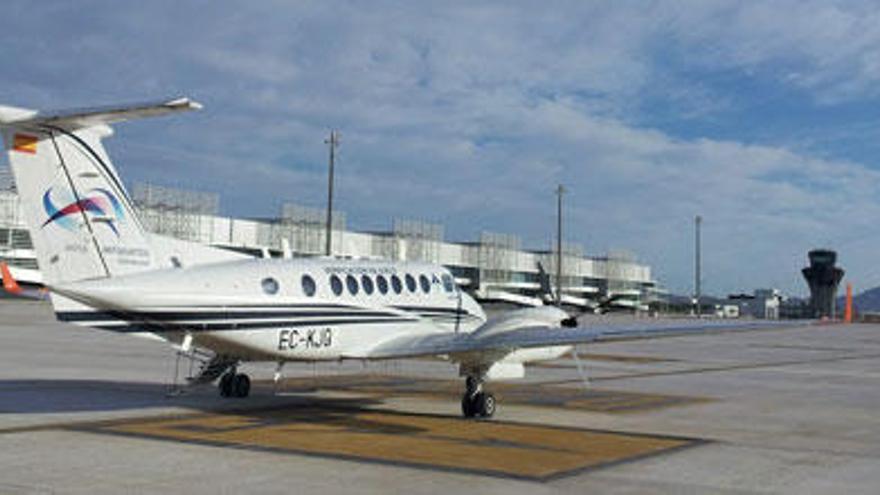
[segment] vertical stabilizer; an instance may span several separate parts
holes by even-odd
[[[195,103],[183,99],[160,103],[45,113],[0,106],[0,126],[19,194],[23,213],[33,240],[44,282],[49,286],[64,282],[115,276],[152,269],[156,264],[147,237],[129,197],[101,142],[113,132],[107,124],[134,118],[158,115],[175,111],[199,108]]]

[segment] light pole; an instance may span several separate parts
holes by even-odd
[[[564,187],[560,184],[556,190],[557,198],[557,251],[556,255],[557,259],[556,268],[556,296],[555,298],[557,307],[561,307],[562,268],[562,199],[563,195],[566,191]]]
[[[695,289],[694,293],[695,307],[695,315],[700,318],[701,314],[701,308],[700,304],[701,292],[701,229],[702,217],[698,214],[695,218],[695,278],[694,285]]]
[[[332,252],[331,248],[332,244],[332,226],[333,204],[334,171],[335,161],[335,151],[339,144],[339,133],[335,130],[330,133],[330,137],[324,141],[329,147],[329,162],[328,185],[328,196],[327,201],[326,224],[325,249],[325,255],[331,256]]]

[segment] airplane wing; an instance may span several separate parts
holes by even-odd
[[[692,320],[668,320],[664,321],[606,322],[583,327],[563,328],[543,326],[533,326],[482,336],[469,333],[450,334],[446,333],[417,336],[403,336],[384,342],[363,355],[350,357],[365,359],[394,359],[434,355],[490,354],[496,356],[503,355],[521,348],[549,347],[584,343],[687,335],[801,326],[813,322],[769,321],[753,321],[743,322]]]

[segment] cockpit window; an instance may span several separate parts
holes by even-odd
[[[279,289],[279,284],[276,279],[270,277],[262,279],[261,284],[262,290],[269,295],[273,295],[277,293]]]
[[[359,288],[357,279],[351,275],[346,276],[346,283],[348,290],[351,295],[357,295]]]
[[[374,290],[374,285],[372,279],[367,275],[363,275],[361,278],[361,284],[365,293],[368,295],[372,294]]]
[[[431,284],[428,278],[424,275],[420,275],[419,278],[419,282],[422,289],[425,294],[429,293],[431,289]]]
[[[417,288],[417,284],[415,278],[410,274],[406,274],[405,277],[406,285],[409,291],[411,292],[415,292]]]
[[[334,274],[335,275],[331,275],[330,280],[331,289],[335,295],[340,296],[343,291],[343,286],[342,282],[338,276]]]
[[[376,280],[376,284],[379,292],[384,295],[387,294],[389,288],[387,280],[383,275],[377,275]]]
[[[454,280],[451,275],[447,274],[443,274],[441,278],[444,289],[447,292],[454,292],[455,287]]]

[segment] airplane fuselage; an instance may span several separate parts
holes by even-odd
[[[125,332],[157,334],[174,342],[181,342],[189,335],[193,343],[245,359],[290,361],[301,360],[333,360],[360,355],[379,343],[397,336],[455,332],[470,332],[486,322],[485,313],[473,299],[456,286],[450,273],[444,267],[423,263],[317,258],[255,259],[156,271],[107,279],[86,281],[54,287],[55,291],[98,310],[59,312],[60,319],[90,326]]]

